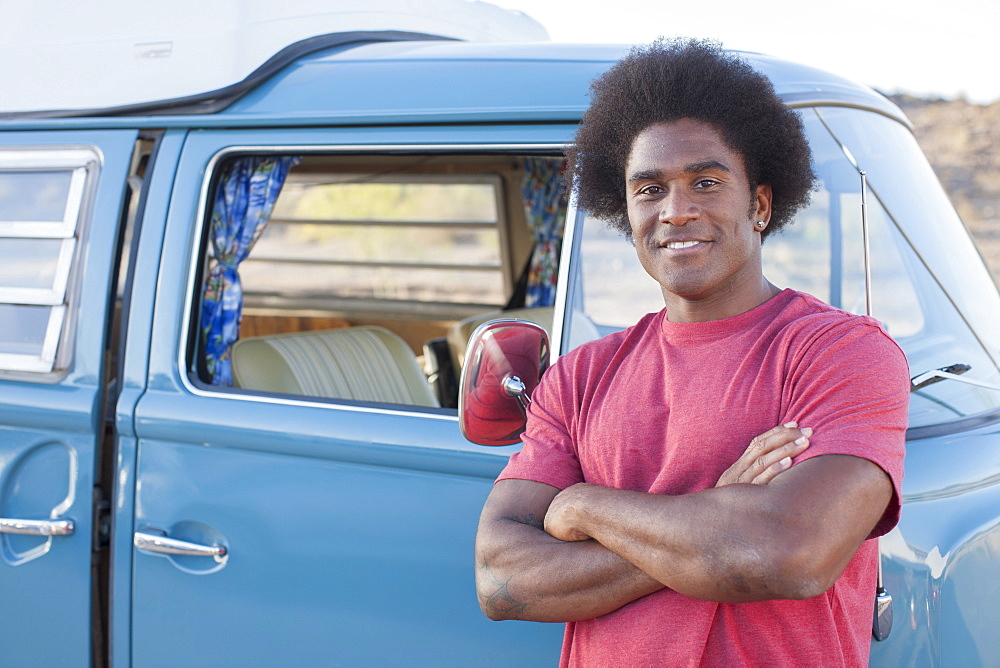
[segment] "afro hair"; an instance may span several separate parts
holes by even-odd
[[[721,45],[712,41],[684,39],[667,40],[661,39],[647,46],[638,46],[591,85],[591,105],[584,114],[573,145],[568,152],[567,177],[581,207],[629,237],[630,233],[625,188],[625,168],[636,136],[651,125],[688,118],[706,122],[718,130],[726,144],[743,158],[751,192],[760,184],[770,184],[772,191],[772,217],[762,236],[779,231],[809,200],[815,177],[812,169],[810,151],[800,118],[778,98],[770,81],[739,57],[722,49]]]

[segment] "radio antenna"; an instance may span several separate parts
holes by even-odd
[[[893,618],[892,609],[892,597],[884,588],[883,579],[881,550],[879,550],[877,566],[877,582],[872,632],[874,639],[878,641],[886,640],[891,631]],[[863,249],[865,284],[865,301],[866,313],[870,318],[873,314],[872,299],[870,251],[869,231],[867,209],[867,177],[865,171],[859,170],[861,181],[861,217],[863,236]]]
[[[861,217],[863,237],[863,253],[865,284],[865,299],[866,315],[871,317],[873,313],[872,298],[871,277],[870,248],[868,219],[867,208],[867,180],[866,171],[860,170],[861,184]]]

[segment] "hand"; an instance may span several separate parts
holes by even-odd
[[[563,490],[556,495],[549,506],[544,519],[544,528],[547,533],[560,540],[567,541],[582,541],[592,538],[575,526],[580,504],[588,493],[600,489],[599,486],[582,483],[571,486]]]
[[[782,472],[790,468],[792,459],[809,447],[809,438],[813,433],[811,428],[798,428],[794,421],[778,426],[754,438],[739,459],[725,471],[717,482],[716,487],[739,483],[766,484]]]

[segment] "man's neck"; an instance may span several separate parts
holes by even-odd
[[[727,292],[702,299],[695,296],[683,296],[663,291],[668,321],[681,323],[704,322],[732,317],[750,310],[769,300],[782,291],[761,275],[759,285],[754,286],[752,290],[747,290],[745,285]]]

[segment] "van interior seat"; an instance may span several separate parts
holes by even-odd
[[[554,318],[554,307],[537,307],[535,308],[524,308],[480,314],[466,318],[452,326],[448,332],[447,337],[453,360],[454,368],[460,371],[464,362],[465,354],[469,339],[477,327],[491,320],[513,318],[530,321],[542,326],[550,337]]]
[[[232,350],[232,373],[235,386],[244,389],[317,397],[437,407],[439,404],[413,352],[401,338],[385,328],[372,326],[359,326],[324,330],[244,338],[235,343]]]

